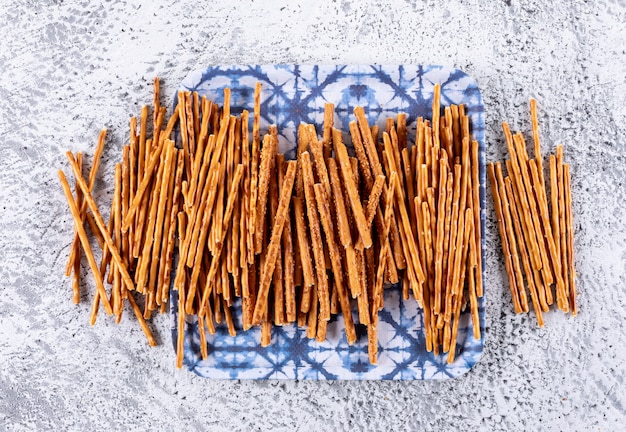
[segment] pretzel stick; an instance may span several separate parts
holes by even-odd
[[[513,267],[514,276],[516,277],[516,286],[518,290],[521,307],[523,312],[529,312],[528,303],[523,279],[523,275],[520,267],[517,244],[514,233],[509,204],[507,196],[502,171],[501,163],[496,163],[495,167],[496,171],[496,179],[498,183],[498,190],[503,192],[500,194],[501,206],[504,218],[507,237],[507,241],[509,245]]]
[[[555,241],[555,248],[560,261],[561,251],[561,237],[559,221],[559,199],[558,201],[559,194],[557,172],[556,158],[555,155],[550,155],[549,159],[550,179],[551,211],[551,223],[552,231]]]
[[[340,165],[345,188],[346,187],[352,210],[360,237],[361,237],[365,248],[371,247],[372,243],[371,233],[366,220],[359,196],[358,188],[352,173],[352,168],[350,163],[345,145],[341,142],[335,142],[334,139],[335,149]]]
[[[476,293],[478,297],[483,297],[482,264],[482,228],[481,217],[480,194],[479,163],[479,143],[474,140],[471,143],[472,187],[474,222],[473,224],[475,233],[474,235],[477,264],[476,269]]]
[[[308,312],[307,319],[307,327],[306,334],[307,338],[312,339],[316,337],[317,328],[318,312],[318,306],[319,304],[317,290],[313,290],[310,308]]]
[[[115,167],[115,176],[114,199],[115,203],[114,207],[115,217],[114,230],[115,240],[115,244],[119,251],[122,251],[121,231],[120,229],[121,221],[121,166],[118,162]],[[115,266],[113,267],[114,283],[112,293],[114,315],[120,316],[122,312],[122,299],[121,297],[122,287],[121,287],[119,270]]]
[[[529,164],[532,177],[531,177],[536,194],[537,201],[539,205],[540,211],[541,221],[545,232],[544,236],[547,241],[549,251],[556,279],[557,290],[561,290],[561,296],[565,299],[565,285],[560,261],[560,257],[557,251],[554,238],[552,233],[547,203],[547,198],[543,189],[538,171],[538,167],[535,160],[530,160]]]
[[[70,259],[68,260],[68,264],[73,263],[72,267],[70,267],[70,272],[73,271],[73,279],[72,283],[73,293],[73,302],[77,305],[80,301],[80,270],[81,258],[80,243],[72,244],[70,252]],[[82,203],[82,193],[77,183],[75,186],[76,202],[78,207],[80,207]],[[82,172],[83,156],[82,152],[77,152],[77,163]],[[74,229],[76,234],[77,229]]]
[[[80,219],[80,212],[72,195],[70,187],[62,170],[59,170],[58,174],[64,192],[78,232],[80,241],[90,266],[96,285],[97,290],[100,294],[101,300],[104,305],[107,314],[111,315],[113,311],[107,297],[102,278],[89,243],[87,235]],[[86,186],[82,177],[77,177],[77,181],[86,199],[90,199],[90,194],[85,192]],[[75,164],[72,168],[78,168]]]
[[[569,270],[568,280],[569,286],[569,304],[570,310],[573,316],[576,316],[578,312],[578,308],[576,302],[576,289],[575,278],[574,255],[573,247],[574,249],[574,231],[572,207],[571,187],[570,164],[563,164],[564,180],[564,187],[565,195],[564,199],[566,220],[567,246],[568,267],[566,271]]]
[[[369,161],[366,153],[358,126],[356,122],[353,121],[349,123],[349,128],[351,136],[352,142],[361,171],[362,176],[367,189],[371,189],[374,181]],[[341,137],[341,133],[338,129],[333,129],[333,143],[335,151],[336,158],[338,154],[338,144],[342,142]]]
[[[334,105],[330,103],[325,103],[324,108],[323,136],[322,140],[324,145],[324,160],[328,159],[331,153],[331,149],[332,131],[334,119]]]
[[[185,284],[183,279],[183,283],[179,286],[178,291],[178,315],[177,328],[176,355],[176,368],[182,368],[184,356],[184,348],[185,324],[185,318],[186,314],[184,304],[185,306]],[[184,278],[185,273],[183,273]]]
[[[213,286],[213,281],[217,273],[218,267],[221,261],[220,259],[224,244],[224,240],[232,215],[234,207],[239,191],[239,184],[243,171],[243,166],[240,164],[236,169],[235,173],[228,197],[228,200],[222,223],[221,237],[217,243],[213,255],[210,268],[206,280],[206,284],[204,289],[199,313],[205,313],[209,297],[211,295]]]
[[[267,208],[267,202],[269,187],[270,174],[273,170],[274,160],[276,152],[274,142],[269,135],[265,135],[263,142],[263,147],[261,151],[261,160],[259,174],[258,198],[256,215],[255,244],[255,253],[258,254],[261,252],[262,246],[263,233],[265,225],[265,216]]]
[[[124,282],[129,290],[134,291],[134,286],[132,280],[122,259],[119,253],[107,230],[102,217],[94,200],[79,170],[75,160],[71,152],[67,152],[66,155],[76,178],[90,209],[95,219],[97,225],[108,247],[117,266],[119,266]]]
[[[326,235],[326,243],[327,243],[334,275],[334,280],[337,291],[340,304],[343,315],[346,334],[348,344],[350,345],[356,342],[356,333],[353,321],[349,297],[344,285],[340,251],[334,239],[334,232],[326,188],[321,183],[314,186],[316,200],[322,226]],[[320,314],[320,319],[325,320],[325,316],[321,309]],[[321,307],[325,305],[321,302]]]
[[[439,315],[441,311],[442,293],[443,257],[444,227],[445,220],[447,195],[448,187],[446,182],[448,178],[446,158],[439,159],[440,166],[439,173],[440,177],[439,184],[438,211],[437,209],[436,226],[437,232],[436,236],[435,255],[434,280],[434,302],[433,309],[435,314]]]
[[[162,127],[166,113],[166,108],[164,107],[160,107],[157,113],[157,117],[156,122],[154,125],[152,142],[154,146],[160,139],[160,135]],[[147,148],[146,151],[148,150]]]
[[[542,308],[536,286],[534,282],[533,271],[529,259],[526,242],[525,243],[518,210],[516,200],[514,196],[512,182],[509,176],[505,180],[505,185],[506,191],[510,205],[513,222],[520,249],[523,267],[530,293],[537,320],[539,327],[543,327],[544,323],[542,313]],[[472,320],[478,322],[477,310],[476,313],[476,318],[474,318],[474,309],[472,309]]]
[[[331,188],[329,176],[324,156],[324,143],[317,140],[314,136],[310,141],[309,145],[311,154],[313,158],[315,170],[318,180],[325,186],[327,195],[331,195]]]
[[[335,212],[337,216],[337,226],[339,234],[339,238],[342,245],[345,248],[352,244],[350,228],[343,192],[336,161],[330,158],[327,160],[328,166],[328,170],[335,206]]]
[[[199,183],[202,187],[206,174],[206,170],[201,178],[200,173],[201,167],[204,168],[206,161],[209,160],[214,142],[209,142],[205,149],[205,139],[208,129],[208,123],[209,117],[207,112],[203,112],[203,117],[200,136],[197,151],[194,158],[191,172],[192,172],[191,178],[189,179],[189,190],[188,188],[189,201],[185,207],[189,209],[192,205],[197,204],[201,197],[201,188],[198,188]],[[214,135],[211,136],[215,139]]]
[[[276,244],[277,252],[277,256],[275,262],[272,280],[273,282],[273,316],[274,324],[280,326],[285,323],[285,298],[282,262],[282,239],[284,235],[284,227],[288,221],[289,209],[287,209],[282,229],[279,235],[280,238]],[[280,154],[275,157],[276,172],[270,180],[270,192],[269,190],[270,200],[269,204],[270,210],[270,221],[275,220],[279,202],[280,186],[280,181],[284,175],[279,175],[283,168],[284,160],[284,155]],[[287,205],[288,207],[290,203],[290,197],[288,197]],[[295,168],[294,170],[294,182],[295,180]]]
[[[383,191],[385,185],[385,181],[386,177],[383,175],[378,175],[370,192],[368,199],[368,203],[365,214],[367,223],[369,227],[371,227],[380,201],[380,197]]]
[[[520,304],[519,293],[513,268],[511,253],[509,249],[508,237],[506,233],[506,228],[503,214],[504,213],[500,197],[499,187],[498,184],[493,163],[488,163],[487,168],[492,189],[492,193],[494,202],[494,206],[496,213],[502,246],[506,269],[509,281],[509,285],[515,310],[515,313],[522,313],[522,308]]]
[[[513,138],[516,149],[521,175],[521,182],[523,183],[529,206],[531,219],[534,227],[534,231],[537,238],[537,243],[542,265],[541,269],[548,284],[553,282],[552,272],[546,250],[545,243],[542,233],[542,229],[535,198],[532,191],[532,186],[530,181],[530,177],[524,155],[525,151],[525,146],[523,138],[519,132]]]
[[[165,210],[165,215],[163,223],[163,230],[161,239],[160,254],[157,258],[158,262],[158,272],[156,278],[156,296],[155,300],[156,304],[164,307],[167,300],[163,300],[163,292],[165,288],[163,284],[168,251],[168,247],[173,217],[175,219],[176,211],[172,212],[174,201],[174,193],[176,181],[176,172],[178,153],[175,147],[172,150],[170,174],[167,186],[167,194]]]
[[[383,288],[385,268],[387,261],[385,257],[389,248],[389,233],[393,211],[394,196],[395,188],[391,187],[385,201],[384,224],[384,228],[382,234],[381,247],[379,255],[379,263],[377,268],[375,281],[373,280],[369,283],[375,283],[372,301],[372,305],[370,323],[377,315],[382,303],[383,293]],[[389,180],[392,185],[397,179],[397,174],[395,171],[390,174]]]
[[[258,168],[260,156],[260,98],[261,84],[257,82],[254,94],[253,127],[253,135],[251,153],[250,178],[250,203],[249,207],[250,215],[247,245],[248,245],[247,258],[248,264],[252,265],[254,261],[256,238],[255,234],[257,223],[256,219],[258,191]]]
[[[558,189],[559,195],[558,199],[559,201],[558,205],[560,240],[561,244],[560,248],[561,252],[561,268],[566,272],[569,260],[567,246],[567,224],[566,219],[565,188],[563,150],[563,146],[558,144],[556,151],[557,177]],[[567,313],[569,306],[568,304],[569,280],[565,272],[565,291],[566,297],[564,297],[562,291],[557,290],[557,307]]]
[[[314,181],[309,152],[304,152],[301,156],[301,164],[303,176],[304,189],[308,220],[311,239],[311,244],[313,252],[313,257],[315,261],[315,269],[318,295],[317,296],[320,303],[320,309],[319,311],[321,319],[327,320],[330,319],[330,294],[327,279],[324,251],[324,246],[322,240],[319,216],[316,201],[314,187]]]
[[[139,151],[138,154],[138,180],[142,180],[144,176],[144,172],[146,157],[146,142],[147,128],[148,106],[144,105],[142,108],[140,119]]]
[[[303,284],[300,311],[305,313],[309,311],[311,299],[311,289],[315,284],[315,279],[310,250],[309,240],[306,227],[302,197],[293,196],[294,217],[296,225],[296,231],[299,250],[303,273]]]
[[[414,185],[413,170],[411,163],[410,157],[410,153],[408,148],[404,148],[401,153],[402,159],[402,166],[404,174],[405,180],[405,185],[407,192],[407,196],[409,197],[409,201],[412,200],[415,195]],[[412,226],[416,226],[417,222],[416,217],[414,206],[408,203],[409,209],[409,213],[410,219]]]

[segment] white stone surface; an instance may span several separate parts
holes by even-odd
[[[286,430],[623,430],[626,419],[626,330],[626,185],[626,6],[623,1],[412,1],[240,1],[236,2],[44,1],[4,0],[0,10],[0,218],[0,430]],[[481,87],[486,108],[488,161],[506,157],[499,122],[509,120],[513,128],[529,134],[528,98],[537,97],[545,151],[563,142],[572,175],[580,313],[576,319],[555,311],[546,315],[546,328],[537,329],[533,315],[513,315],[490,197],[486,254],[487,337],[483,360],[466,376],[449,382],[256,382],[207,381],[175,369],[167,316],[151,321],[162,345],[150,350],[137,324],[128,319],[118,326],[102,317],[94,328],[88,325],[89,305],[95,286],[86,276],[81,305],[72,305],[70,281],[63,276],[73,226],[57,180],[56,169],[65,168],[64,150],[92,152],[101,126],[111,129],[96,194],[104,209],[111,200],[113,166],[127,137],[127,118],[151,100],[151,79],[162,76],[164,101],[169,105],[176,85],[192,69],[223,63],[430,63],[456,66],[473,76]]]

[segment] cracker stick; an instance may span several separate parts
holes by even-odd
[[[260,323],[263,315],[267,306],[270,284],[275,267],[277,258],[280,251],[280,241],[282,237],[284,224],[289,208],[293,186],[295,179],[296,163],[292,161],[287,163],[288,166],[279,201],[274,224],[261,277],[258,294],[252,321],[256,324]]]
[[[240,164],[236,169],[233,181],[228,196],[228,200],[222,223],[221,237],[217,243],[213,255],[210,268],[206,280],[206,284],[204,289],[199,313],[204,313],[210,296],[212,292],[213,285],[213,281],[217,273],[218,267],[220,265],[221,259],[220,259],[224,244],[224,240],[232,215],[234,207],[239,191],[239,185],[243,171],[243,166]],[[189,306],[193,308],[193,303]]]
[[[327,160],[328,166],[328,171],[332,189],[332,193],[334,198],[335,208],[335,212],[337,216],[337,225],[339,233],[339,238],[342,245],[345,248],[352,244],[350,228],[348,217],[346,209],[342,187],[337,166],[335,159],[330,158]]]
[[[560,261],[560,257],[557,251],[554,238],[552,233],[547,203],[547,198],[537,169],[539,169],[535,160],[530,160],[529,165],[531,173],[531,178],[536,194],[537,201],[539,206],[542,225],[545,233],[544,236],[546,240],[556,279],[557,290],[561,290],[563,296],[565,297],[565,286],[563,278],[563,274]]]
[[[519,292],[519,297],[522,311],[527,313],[529,309],[523,278],[522,271],[520,267],[517,244],[517,241],[514,234],[509,203],[506,193],[501,164],[499,162],[495,164],[496,174],[496,179],[498,183],[498,192],[503,191],[500,194],[501,206],[504,218],[508,244],[513,266],[514,275],[516,278],[516,286]]]
[[[374,181],[368,158],[366,153],[358,126],[356,122],[353,121],[349,123],[349,128],[353,145],[359,165],[361,174],[363,175],[364,182],[368,190],[372,187]],[[336,158],[337,156],[337,147],[338,143],[342,142],[341,137],[341,131],[333,128],[333,142]]]
[[[372,243],[371,233],[366,220],[359,196],[358,188],[352,173],[352,168],[350,163],[345,145],[341,142],[334,142],[336,151],[340,165],[343,179],[349,197],[350,203],[360,237],[362,238],[364,247],[367,248],[371,247]]]
[[[201,130],[200,123],[201,125],[200,108],[200,101],[199,96],[197,91],[192,92],[193,100],[193,127],[195,135],[194,138],[197,146],[198,144],[199,134]],[[191,152],[194,154],[196,152]]]
[[[514,196],[512,182],[510,177],[505,177],[505,186],[508,199],[510,206],[513,223],[520,248],[523,267],[530,293],[533,306],[539,327],[543,327],[544,323],[542,313],[542,308],[536,286],[534,282],[533,271],[529,259],[526,242],[524,240],[524,236],[520,221],[520,219],[516,200]],[[475,313],[472,306],[472,320],[478,322],[477,309]],[[473,317],[476,312],[476,318]],[[471,296],[469,300],[473,300]]]
[[[261,160],[259,172],[258,198],[256,214],[255,245],[255,254],[261,253],[265,218],[267,207],[267,200],[268,196],[270,175],[273,170],[274,160],[276,152],[273,139],[269,135],[265,135],[263,142],[263,147],[261,151]]]
[[[567,246],[567,227],[566,218],[565,189],[563,147],[562,145],[558,145],[556,151],[557,177],[559,196],[558,198],[559,202],[558,206],[559,216],[559,229],[561,236],[560,240],[561,244],[560,248],[562,264],[561,268],[565,271],[567,270],[569,260]],[[569,279],[565,272],[565,292],[567,296],[564,298],[557,289],[557,305],[562,311],[567,311],[569,305],[567,300],[569,289]]]
[[[517,313],[521,313],[522,309],[519,298],[519,291],[516,284],[516,280],[513,268],[511,253],[509,249],[508,239],[503,213],[504,213],[500,197],[499,187],[498,184],[493,163],[488,163],[487,168],[492,189],[492,193],[494,202],[494,206],[496,213],[504,257],[505,265],[509,281],[509,285],[516,314]]]
[[[183,151],[177,151],[176,174],[172,206],[170,216],[170,225],[168,233],[167,249],[165,258],[164,267],[161,285],[163,286],[162,297],[162,302],[165,303],[169,300],[170,271],[172,267],[172,258],[176,234],[176,223],[181,223],[181,218],[184,223],[184,212],[178,213],[180,205],[180,193],[182,180],[182,176],[184,169],[184,156]],[[179,230],[181,237],[181,241],[184,234],[184,229]]]
[[[88,187],[79,170],[75,160],[71,152],[67,152],[66,155],[76,178],[90,209],[95,219],[97,225],[107,245],[117,266],[119,266],[124,282],[129,290],[135,290],[134,285],[120,254],[107,230],[102,217]]]
[[[370,281],[371,285],[375,283],[371,305],[372,304],[370,323],[374,320],[374,316],[377,316],[382,303],[383,295],[383,288],[385,268],[387,261],[385,257],[389,248],[389,233],[393,211],[394,196],[395,188],[391,187],[387,195],[385,203],[384,224],[382,235],[381,247],[379,255],[379,261],[375,280]],[[397,179],[397,175],[394,170],[390,175],[390,183],[393,184]]]
[[[515,192],[519,194],[522,206],[521,213],[523,216],[523,226],[528,234],[530,255],[533,268],[540,270],[542,269],[542,262],[537,241],[542,239],[537,237],[531,214],[528,197],[520,171],[520,166],[519,161],[515,147],[513,137],[507,123],[503,121],[502,126],[504,133],[508,150],[511,157],[511,162],[513,186],[515,186]]]
[[[324,150],[324,160],[328,159],[331,153],[331,149],[332,131],[334,119],[334,105],[330,103],[325,103],[324,108],[323,138]]]
[[[541,223],[538,210],[537,209],[537,202],[533,193],[532,186],[528,169],[527,163],[525,163],[522,154],[525,148],[522,135],[519,133],[514,136],[514,142],[516,146],[517,154],[520,166],[522,181],[525,187],[531,214],[531,218],[534,226],[535,234],[537,237],[537,242],[542,263],[542,273],[544,273],[548,283],[553,283],[553,275],[546,249],[545,240],[543,236]]]
[[[70,271],[73,270],[73,302],[77,305],[80,301],[80,280],[81,258],[80,243],[72,244],[70,259],[68,262],[69,265],[73,259],[73,268],[70,268]],[[75,186],[76,202],[78,207],[82,207],[82,193],[78,185],[76,183]],[[77,154],[77,164],[82,172],[83,158],[82,152],[77,153]],[[74,232],[77,232],[76,228]]]
[[[439,314],[441,310],[442,293],[443,257],[443,248],[444,238],[445,220],[447,195],[448,187],[447,183],[448,176],[446,159],[441,157],[440,162],[439,176],[440,174],[439,186],[438,207],[436,221],[436,228],[437,232],[436,236],[434,276],[434,303],[433,307],[435,314]]]
[[[102,277],[92,252],[87,235],[80,219],[80,212],[73,198],[70,187],[62,170],[59,170],[58,174],[71,212],[76,226],[82,246],[89,263],[96,285],[97,290],[100,294],[101,300],[104,305],[106,311],[109,315],[114,313],[108,300],[104,286]],[[86,186],[82,177],[76,178],[86,199],[91,195],[85,192]],[[78,168],[74,164],[72,168]],[[113,246],[112,241],[110,245]]]
[[[474,222],[473,226],[475,232],[474,237],[477,263],[476,272],[476,294],[479,298],[483,296],[482,265],[482,228],[481,217],[480,194],[479,163],[479,142],[474,140],[471,143],[472,187]]]
[[[300,312],[309,312],[311,297],[310,290],[315,284],[315,279],[310,250],[309,240],[306,227],[302,197],[293,196],[294,217],[296,225],[296,231],[299,250],[303,273],[303,285]]]
[[[564,273],[569,271],[568,277],[569,291],[569,304],[570,310],[573,316],[576,316],[578,312],[578,308],[576,302],[576,289],[575,278],[574,255],[574,231],[572,207],[571,187],[570,164],[563,164],[564,178],[564,184],[565,198],[564,196],[566,223],[567,246],[568,267]]]
[[[322,226],[326,235],[325,237],[329,252],[334,276],[334,281],[337,291],[343,315],[346,334],[348,344],[356,343],[356,333],[353,322],[350,302],[349,297],[344,285],[342,264],[340,251],[334,239],[334,231],[326,189],[321,183],[314,186],[315,192],[315,196]],[[320,309],[320,319],[325,319],[325,316]],[[326,307],[322,303],[320,307]]]

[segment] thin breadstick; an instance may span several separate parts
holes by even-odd
[[[537,240],[538,248],[541,259],[542,265],[541,269],[544,274],[546,279],[550,285],[553,281],[553,276],[550,264],[546,250],[545,241],[542,232],[542,228],[538,210],[537,209],[537,202],[534,196],[528,170],[527,161],[524,155],[525,149],[525,145],[521,133],[517,133],[513,138],[517,153],[522,181],[524,185],[529,206],[531,218]]]
[[[200,126],[201,122],[200,113],[200,101],[199,96],[197,91],[192,92],[193,100],[193,127],[195,135],[194,138],[197,146],[198,144],[199,134],[201,130]],[[194,154],[195,156],[195,152],[191,152]]]
[[[365,248],[371,247],[372,243],[371,232],[368,226],[359,196],[358,188],[352,173],[352,169],[345,145],[341,142],[336,142],[334,141],[335,149],[340,164],[342,176],[344,181],[344,185],[347,191],[350,203],[360,237],[361,237]]]
[[[122,178],[122,188],[121,195],[122,193],[121,210],[121,219],[123,220],[128,210],[130,191],[130,163],[129,159],[130,153],[130,147],[125,145],[123,149]],[[121,233],[122,237],[122,253],[127,265],[130,265],[131,260],[130,241],[130,232],[125,233]],[[121,221],[120,223],[120,233],[121,231]]]
[[[330,294],[327,281],[326,266],[326,255],[324,245],[322,240],[320,223],[314,189],[314,181],[311,161],[308,151],[301,154],[301,164],[303,176],[304,189],[311,242],[315,264],[316,282],[318,294],[318,299],[320,303],[320,317],[326,320],[330,319]]]
[[[180,223],[180,219],[184,219],[184,212],[178,213],[179,207],[180,194],[182,179],[182,175],[184,171],[184,155],[182,151],[177,151],[176,174],[172,206],[170,216],[170,226],[168,234],[167,250],[166,253],[163,273],[162,284],[163,288],[161,301],[165,303],[169,300],[170,271],[172,267],[172,259],[176,234],[176,222]],[[179,231],[181,236],[185,234],[183,229]]]
[[[569,304],[570,310],[573,316],[577,316],[578,310],[576,299],[575,269],[574,264],[574,231],[572,207],[571,185],[570,166],[569,164],[563,164],[564,178],[564,184],[565,198],[564,196],[566,224],[568,268],[564,271],[568,273],[569,293]]]
[[[116,265],[120,267],[122,277],[127,288],[132,291],[135,289],[131,278],[120,254],[113,241],[108,233],[102,217],[88,187],[79,170],[75,160],[71,152],[67,152],[66,155],[76,178],[95,220],[98,227],[103,237],[109,248]]]
[[[555,246],[555,242],[551,228],[550,219],[547,203],[547,197],[545,197],[545,191],[541,182],[536,161],[534,159],[529,161],[529,165],[531,173],[531,178],[536,195],[537,201],[539,206],[542,225],[545,233],[544,236],[546,240],[556,279],[557,290],[561,290],[561,294],[564,299],[566,296],[564,279],[560,261],[560,257]]]
[[[494,206],[496,213],[502,246],[506,269],[509,281],[509,285],[515,310],[515,313],[522,313],[522,308],[520,304],[519,293],[516,283],[508,240],[504,218],[504,212],[502,206],[498,184],[493,163],[488,163],[487,168],[492,189],[492,193],[494,202]]]
[[[166,113],[166,107],[162,107],[158,110],[157,115],[156,121],[154,124],[152,143],[154,145],[158,143],[160,139],[160,135],[162,131],[162,127]]]
[[[259,171],[259,187],[256,217],[255,242],[255,254],[261,253],[265,218],[267,207],[267,200],[268,196],[270,175],[273,170],[274,160],[276,152],[273,139],[269,135],[265,135],[263,142],[263,147],[261,151],[261,161]]]
[[[103,279],[92,252],[87,235],[80,219],[80,212],[72,195],[70,187],[62,170],[59,170],[58,175],[71,212],[74,219],[76,229],[78,232],[81,243],[94,277],[97,289],[100,294],[101,300],[104,305],[107,314],[111,315],[113,311],[107,297],[103,283]],[[90,194],[85,192],[86,186],[82,177],[77,176],[77,181],[84,195],[85,199],[89,199]],[[78,168],[74,164],[72,168]],[[109,246],[113,246],[111,241]]]
[[[323,138],[324,150],[324,160],[328,159],[331,153],[331,149],[332,131],[334,119],[334,105],[330,103],[325,103],[324,108]]]
[[[565,194],[565,183],[563,145],[558,145],[556,149],[557,180],[559,196],[558,199],[559,226],[561,247],[560,245],[562,269],[566,271],[569,261],[567,245],[567,232]],[[558,308],[564,311],[567,311],[569,304],[567,296],[563,299],[562,292],[560,296],[557,289],[557,304]],[[566,277],[564,278],[565,286],[565,293],[569,293],[569,279],[566,272]]]
[[[322,226],[326,235],[326,243],[327,243],[334,275],[334,281],[337,291],[343,315],[346,334],[348,344],[356,343],[356,333],[353,321],[349,297],[344,285],[342,264],[341,261],[341,253],[334,239],[334,231],[326,189],[321,183],[314,186],[315,192],[315,196]],[[320,310],[320,319],[325,319],[325,315],[322,314],[322,310]]]
[[[334,159],[327,159],[328,167],[328,171],[332,189],[332,193],[334,197],[335,208],[335,212],[337,216],[337,225],[339,233],[339,238],[343,247],[346,248],[353,243],[352,242],[349,222],[341,183],[336,162]]]
[[[313,266],[311,256],[309,240],[306,227],[302,197],[293,197],[294,217],[296,224],[296,231],[299,250],[303,273],[303,284],[300,311],[305,313],[309,311],[311,299],[311,289],[315,284],[315,279]]]
[[[529,312],[528,302],[525,289],[522,272],[519,261],[517,242],[513,229],[513,224],[511,218],[510,208],[503,177],[501,164],[499,162],[495,164],[496,174],[496,179],[498,183],[498,192],[503,191],[500,194],[501,206],[504,218],[508,244],[512,262],[514,275],[516,278],[516,284],[519,294],[520,304],[523,312]]]
[[[520,248],[523,267],[530,293],[533,306],[539,327],[543,327],[544,325],[542,310],[536,285],[534,284],[533,271],[529,259],[526,242],[524,240],[524,236],[520,221],[516,200],[514,196],[512,182],[509,176],[505,180],[505,186],[510,206],[513,223]],[[472,317],[473,321],[478,321],[477,309],[475,313],[472,306]],[[474,318],[474,314],[476,314],[476,318]]]
[[[280,243],[283,233],[283,228],[291,200],[291,195],[295,179],[296,163],[292,161],[287,163],[287,173],[284,180],[275,219],[264,265],[259,286],[259,290],[252,321],[255,324],[260,323],[267,306],[270,285],[276,262],[280,249]]]

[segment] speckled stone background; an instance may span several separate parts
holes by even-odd
[[[45,1],[5,0],[0,3],[1,40],[0,49],[0,430],[386,430],[624,430],[626,426],[626,330],[626,185],[626,6],[624,1],[403,1],[241,1],[233,2]],[[88,276],[84,279],[82,304],[72,305],[70,281],[63,276],[73,225],[57,180],[56,169],[67,168],[63,153],[67,149],[92,154],[100,127],[111,129],[96,195],[103,209],[111,200],[113,166],[127,137],[127,118],[151,100],[151,80],[156,73],[163,78],[164,103],[171,104],[172,92],[190,70],[222,63],[433,63],[460,67],[475,78],[482,90],[486,109],[488,160],[505,157],[500,121],[508,119],[514,128],[529,133],[528,98],[537,97],[545,150],[564,142],[572,172],[580,314],[575,318],[556,312],[547,313],[545,329],[537,329],[533,314],[516,316],[512,311],[492,206],[488,198],[486,260],[487,332],[483,360],[463,378],[445,382],[289,382],[207,381],[175,369],[167,316],[151,321],[162,345],[151,350],[135,322],[126,319],[119,326],[102,317],[94,328],[88,325],[89,305],[95,287]]]

